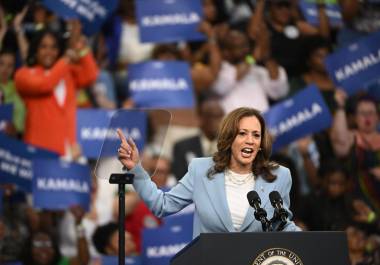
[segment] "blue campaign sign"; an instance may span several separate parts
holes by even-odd
[[[187,227],[188,229],[192,230],[192,223],[194,216],[194,212],[192,208],[192,211],[184,212],[186,213],[182,213],[181,214],[182,210],[179,215],[179,213],[165,217],[163,218],[163,222],[166,226],[185,225],[191,224],[191,226]]]
[[[3,104],[5,105],[0,105],[0,131],[2,131],[4,130],[7,123],[12,121],[13,111],[13,105],[11,104]]]
[[[0,121],[12,121],[13,111],[13,104],[3,104],[5,105],[0,105]]]
[[[315,2],[310,2],[306,0],[299,1],[299,5],[304,16],[307,22],[313,25],[319,25],[319,18],[317,6]],[[334,27],[341,27],[343,26],[343,22],[342,18],[341,9],[338,3],[328,3],[327,2],[325,11],[327,16],[329,20],[329,24]]]
[[[190,1],[186,0],[136,0],[136,6],[137,18],[140,31],[140,40],[143,42],[176,42],[184,40],[204,40],[206,36],[199,32],[199,25],[203,18],[202,5],[200,0],[194,0]]]
[[[143,252],[142,259],[144,265],[167,265],[172,257],[192,240],[192,236],[193,216],[188,214],[176,217],[168,222],[164,222],[162,227],[151,229],[144,229],[143,234]]]
[[[372,83],[367,87],[368,91],[367,93],[377,101],[380,101],[380,79],[377,79],[376,81]]]
[[[33,162],[33,168],[34,176],[32,181],[33,193],[33,203],[34,207],[42,209],[59,210],[67,209],[71,206],[80,205],[88,212],[90,204],[91,178],[90,168],[86,165],[82,165],[57,159],[35,159]]]
[[[137,64],[133,64],[129,66],[129,77],[128,84],[133,100],[137,107],[146,108],[192,108],[194,104],[193,87],[190,75],[190,69],[188,63],[180,61],[151,61]]]
[[[57,14],[61,17],[66,19],[71,18],[79,18],[83,26],[83,30],[86,35],[92,35],[98,32],[101,26],[106,19],[116,8],[118,4],[118,0],[43,0],[43,4],[49,9]]]
[[[0,183],[8,183],[15,184],[17,187],[26,192],[32,192],[32,179],[34,174],[32,166],[34,162],[33,159],[36,158],[58,158],[58,154],[53,153],[33,146],[6,136],[0,133]]]
[[[307,135],[317,132],[330,126],[332,121],[332,118],[328,108],[318,89],[315,85],[311,85],[295,95],[292,98],[277,104],[264,113],[264,117],[270,133],[274,138],[273,149],[274,151],[281,147],[290,143],[295,140]]]
[[[362,38],[358,41],[351,44],[347,47],[340,49],[326,58],[325,63],[330,76],[336,84],[346,90],[346,92],[350,95],[361,89],[365,88],[368,84],[373,82],[379,78],[380,68],[380,32],[376,32],[366,37]]]
[[[122,129],[126,137],[132,137],[140,151],[144,146],[146,138],[147,122],[147,114],[141,111],[110,111],[98,109],[85,109],[77,111],[77,139],[82,148],[82,151],[85,156],[91,158],[99,158],[100,153],[102,157],[113,156],[117,155],[117,149],[120,145],[120,141],[116,132],[117,127],[118,128]]]
[[[118,256],[101,256],[101,264],[99,265],[114,265],[118,264]],[[127,256],[129,257],[125,257],[125,264],[128,265],[142,265],[140,256]]]

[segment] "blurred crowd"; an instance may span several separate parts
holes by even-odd
[[[77,20],[63,20],[47,9],[38,1],[12,1],[2,0],[0,4],[0,104],[13,103],[13,122],[3,127],[3,133],[33,145],[53,151],[68,160],[88,164],[94,169],[96,161],[84,157],[76,140],[76,112],[77,108],[130,109],[135,107],[127,86],[128,65],[150,60],[183,60],[189,62],[196,101],[195,109],[168,109],[172,116],[163,151],[155,149],[155,142],[161,131],[160,117],[152,117],[152,132],[142,160],[158,186],[164,189],[174,185],[186,172],[189,161],[195,157],[212,155],[216,148],[217,127],[224,115],[236,107],[251,106],[264,112],[271,106],[288,98],[310,84],[316,84],[333,115],[332,127],[296,141],[273,154],[272,159],[289,168],[292,174],[291,208],[294,221],[306,231],[346,231],[351,265],[380,264],[380,160],[379,99],[365,89],[350,97],[340,88],[336,86],[328,74],[324,62],[326,57],[341,47],[380,29],[380,3],[366,0],[338,0],[342,13],[344,25],[338,28],[330,25],[326,12],[325,0],[317,1],[319,25],[311,25],[302,17],[297,0],[202,0],[204,17],[198,29],[208,37],[205,41],[162,44],[140,42],[134,0],[120,0],[118,9],[95,35],[85,37],[82,32],[82,24]],[[0,262],[21,261],[24,265],[99,264],[101,255],[118,255],[117,229],[118,201],[116,190],[107,181],[93,176],[92,183],[90,212],[86,212],[80,207],[74,206],[65,212],[34,209],[27,195],[7,184],[2,184],[4,213],[0,217]],[[141,236],[143,229],[160,226],[162,221],[153,216],[133,190],[129,188],[126,195],[126,255],[140,255],[142,251]]]

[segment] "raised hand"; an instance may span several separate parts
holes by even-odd
[[[214,36],[214,30],[212,26],[209,22],[205,21],[202,21],[199,26],[198,30],[203,33],[209,38],[215,37]]]
[[[1,44],[4,37],[6,33],[8,28],[7,27],[7,23],[5,17],[4,11],[0,5],[0,44]]]
[[[70,210],[73,215],[75,219],[75,222],[77,225],[81,223],[83,218],[85,214],[85,210],[79,205],[75,205],[70,207]]]
[[[372,210],[364,201],[358,199],[353,201],[353,206],[355,213],[355,214],[353,217],[353,218],[356,222],[365,223],[366,223],[374,220],[371,220],[371,215],[374,215],[374,213]]]
[[[338,88],[337,90],[336,88],[336,91],[334,95],[335,100],[337,103],[338,107],[343,108],[345,107],[345,104],[348,96],[347,96],[346,92],[342,89]]]
[[[13,29],[16,31],[14,32],[19,32],[22,28],[22,23],[28,10],[28,6],[25,6],[22,10],[22,11],[17,14],[13,20]]]
[[[120,146],[117,151],[118,151],[118,158],[121,163],[124,167],[129,170],[133,168],[138,164],[140,160],[139,153],[138,149],[131,137],[127,140],[123,133],[122,133],[121,129],[117,129],[117,133],[121,141]]]

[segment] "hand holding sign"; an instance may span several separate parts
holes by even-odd
[[[130,170],[136,166],[139,162],[140,161],[139,152],[137,147],[132,139],[133,138],[128,138],[128,141],[125,137],[121,130],[122,129],[117,129],[117,132],[119,137],[121,141],[120,147],[118,149],[118,157],[123,166]]]
[[[205,34],[209,39],[214,37],[215,33],[214,34],[214,30],[211,24],[205,20],[203,20],[200,24],[198,30],[199,28],[199,31]]]
[[[67,27],[70,35],[69,43],[70,47],[74,49],[78,40],[79,40],[82,34],[82,26],[79,20],[80,19],[70,19],[65,23],[67,23]]]
[[[3,8],[0,5],[0,42],[1,42],[7,31],[7,25],[4,12]]]
[[[348,96],[347,97],[347,93],[344,90],[340,89],[336,89],[334,96],[334,98],[339,108],[344,108],[345,106],[346,101]]]
[[[75,220],[76,225],[82,224],[81,223],[83,218],[85,214],[85,210],[79,205],[75,205],[70,207],[70,211],[73,215]]]

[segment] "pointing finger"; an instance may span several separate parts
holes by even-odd
[[[124,135],[121,129],[119,128],[117,129],[117,133],[119,137],[119,139],[120,139],[122,143],[127,143],[126,137]]]

